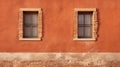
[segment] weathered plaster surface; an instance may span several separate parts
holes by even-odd
[[[80,67],[110,67],[110,66],[114,67],[118,67],[120,66],[119,61],[120,63],[120,53],[0,53],[0,65],[4,65],[3,67],[5,67],[5,65],[13,65],[12,66],[13,67],[61,67],[59,66],[66,67],[77,67],[75,66]],[[11,67],[9,66],[7,66],[9,67]]]
[[[120,28],[120,18],[119,20],[120,14],[120,0],[11,0],[0,0],[0,24],[0,52],[120,52]],[[41,8],[42,12],[42,20],[41,18],[42,26],[42,40],[40,41],[27,41],[19,40],[19,20],[20,8]],[[97,33],[98,34],[97,39],[96,41],[77,41],[73,40],[74,38],[74,27],[75,19],[74,21],[75,15],[74,9],[76,8],[96,8],[97,10],[96,24],[95,27],[98,27]]]

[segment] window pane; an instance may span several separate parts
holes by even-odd
[[[92,27],[85,27],[85,37],[91,38],[92,36],[92,35],[91,32],[92,34],[91,28]]]
[[[85,17],[85,24],[91,24],[91,14],[86,14]]]
[[[80,38],[84,37],[84,27],[79,27],[78,30],[78,38]]]
[[[32,24],[36,26],[38,25],[38,15],[39,14],[35,13],[32,15]]]
[[[78,18],[78,24],[84,24],[84,15],[79,13]]]
[[[23,36],[23,37],[27,38],[26,37],[28,38],[31,37],[31,28],[29,27],[24,27]]]
[[[37,27],[33,27],[32,34],[33,37],[38,37],[38,31]]]
[[[32,22],[32,14],[24,12],[24,25],[28,25],[27,26],[31,24]]]

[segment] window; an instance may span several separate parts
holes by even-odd
[[[74,40],[96,40],[97,36],[97,15],[96,8],[81,8],[83,9],[78,8],[76,9],[75,10],[75,16],[74,31]]]
[[[29,12],[25,11],[24,13],[23,11],[23,38],[37,38],[38,36],[38,32],[37,34],[38,30],[38,23],[37,25],[38,21],[38,12]]]
[[[42,13],[41,14],[41,9],[26,8],[21,8],[20,11],[20,16],[19,20],[20,18],[19,31],[19,39],[22,40],[41,40],[42,34],[42,22],[40,21],[42,21],[41,17]]]
[[[78,38],[91,38],[92,36],[92,23],[91,25],[92,21],[92,12],[78,12]]]

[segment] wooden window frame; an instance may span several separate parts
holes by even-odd
[[[41,8],[20,8],[19,15],[19,40],[41,40],[42,38],[42,12]],[[23,38],[23,12],[27,11],[25,12],[33,11],[34,12],[35,11],[36,12],[37,10],[38,14],[38,37],[36,38]]]
[[[74,25],[74,33],[73,40],[97,40],[97,33],[98,29],[97,31],[98,27],[97,14],[97,9],[95,8],[75,8],[74,11],[75,16],[74,14],[75,19],[74,22],[75,20]],[[93,12],[92,19],[92,37],[90,38],[78,38],[78,12]]]

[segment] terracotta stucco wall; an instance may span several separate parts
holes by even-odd
[[[0,43],[0,51],[3,52],[118,52],[120,51],[119,46],[120,48],[120,18],[119,20],[120,14],[120,0],[0,0]],[[98,36],[99,34],[97,41],[77,41],[73,40],[73,32],[74,14],[74,8],[97,8],[98,10],[98,17],[99,27]],[[18,35],[19,29],[18,31],[19,25],[19,9],[21,8],[42,8],[43,14],[43,34],[42,41],[23,41],[19,40]]]

